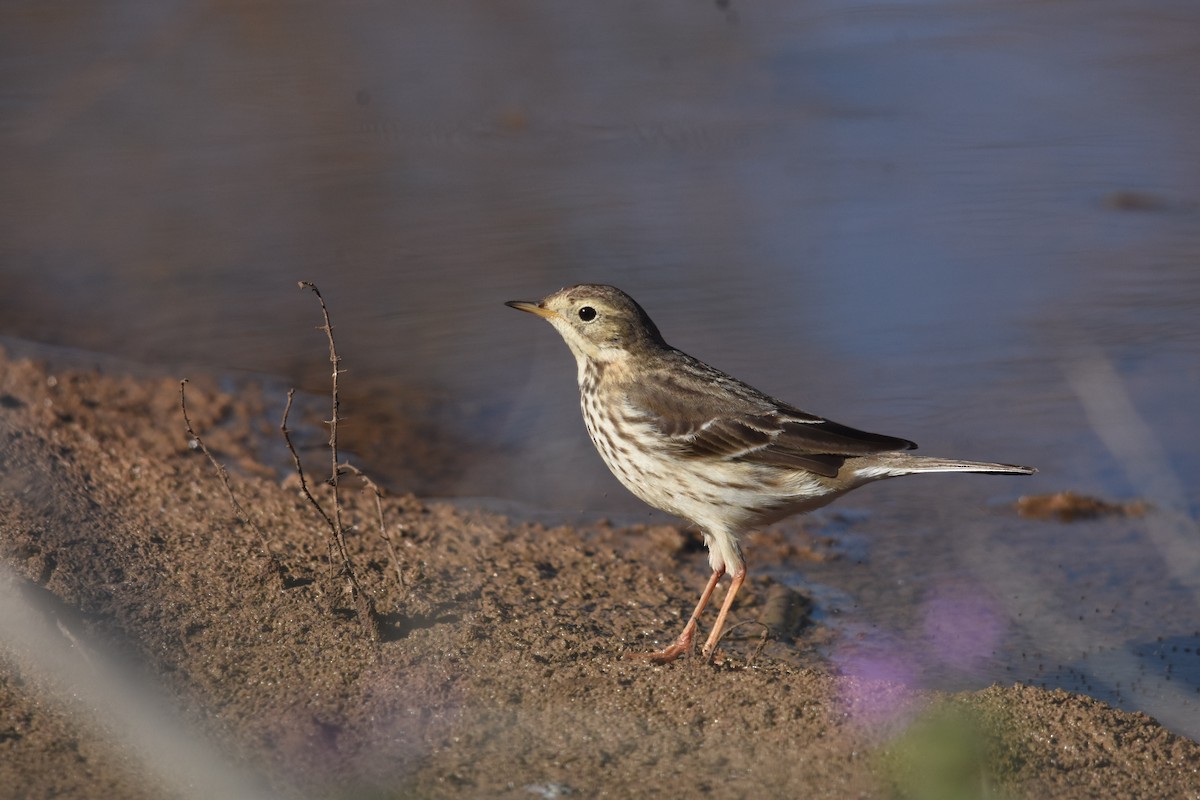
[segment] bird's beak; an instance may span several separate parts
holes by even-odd
[[[530,313],[546,319],[550,319],[557,316],[556,312],[546,308],[535,302],[521,301],[509,301],[504,304],[515,309]]]

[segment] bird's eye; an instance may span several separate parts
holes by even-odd
[[[578,310],[578,315],[581,320],[585,322],[590,322],[597,316],[597,312],[592,306],[583,306]]]

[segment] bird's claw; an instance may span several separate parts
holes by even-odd
[[[690,655],[694,649],[694,627],[689,626],[673,643],[662,650],[654,652],[643,653],[625,652],[622,657],[629,659],[644,660],[657,664],[669,664],[685,654]]]

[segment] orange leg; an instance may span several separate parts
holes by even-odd
[[[707,605],[714,590],[721,577],[726,573],[722,566],[714,570],[690,618],[683,631],[673,643],[661,651],[648,653],[624,653],[625,658],[645,659],[660,664],[670,663],[685,653],[690,653],[693,647],[693,641],[699,617]],[[723,608],[719,623],[723,621],[727,608]],[[704,650],[707,656],[709,646],[707,643]],[[731,592],[737,591],[735,587],[731,587]],[[744,578],[744,567],[740,573]],[[740,580],[735,584],[740,587]]]
[[[745,566],[741,565],[733,574],[731,578],[731,583],[713,628],[702,650],[703,655],[706,660],[711,657],[721,636],[727,616],[733,601],[744,581],[746,574]]]

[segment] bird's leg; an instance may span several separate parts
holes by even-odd
[[[711,657],[721,636],[726,619],[734,598],[744,581],[746,574],[745,565],[740,565],[731,577],[731,583],[713,628],[701,652],[706,660]]]
[[[670,663],[680,656],[691,651],[693,647],[693,641],[699,617],[707,605],[712,594],[721,577],[726,573],[723,565],[714,570],[692,614],[683,631],[672,644],[660,651],[648,653],[624,653],[626,658],[644,659],[661,664]]]

